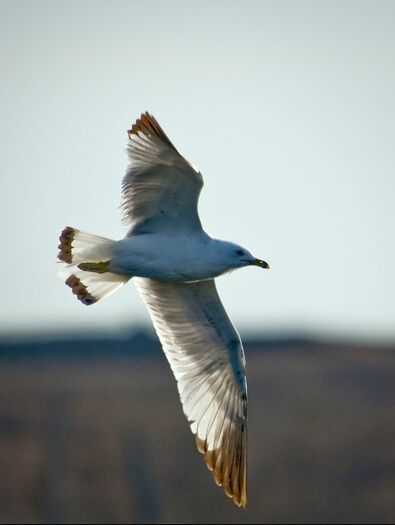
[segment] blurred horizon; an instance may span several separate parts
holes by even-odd
[[[122,325],[115,328],[79,328],[75,329],[71,326],[47,330],[40,328],[33,330],[29,328],[17,330],[7,329],[0,330],[0,346],[9,343],[31,343],[66,341],[77,340],[82,342],[88,340],[113,340],[118,341],[141,336],[156,342],[160,347],[160,342],[152,325],[148,323],[143,323],[130,326]],[[357,346],[369,348],[376,347],[382,349],[395,349],[395,338],[377,338],[373,336],[363,336],[359,337],[354,334],[335,333],[331,331],[326,332],[322,330],[304,330],[300,328],[286,328],[263,331],[256,329],[237,329],[244,345],[249,343],[260,344],[283,343],[318,344]]]

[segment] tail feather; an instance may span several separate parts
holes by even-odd
[[[58,259],[67,265],[59,273],[60,277],[64,279],[66,284],[83,304],[90,305],[105,297],[112,293],[131,278],[106,271],[107,266],[113,256],[113,245],[116,242],[110,239],[86,233],[71,227],[66,227],[59,236],[59,247]]]
[[[108,238],[103,237],[87,233],[71,227],[66,227],[61,233],[59,239],[60,242],[58,246],[59,250],[58,259],[69,264],[79,264],[87,261],[92,262],[97,262],[110,259],[112,256],[112,247],[115,241]]]

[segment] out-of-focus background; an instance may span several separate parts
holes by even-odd
[[[181,408],[175,383],[157,342],[149,332],[140,331],[117,338],[46,341],[0,345],[0,522],[6,523],[393,523],[395,508],[395,433],[394,410],[395,388],[395,349],[338,344],[334,345],[302,340],[261,341],[245,338],[248,363],[249,407],[249,505],[246,511],[238,509],[214,483],[196,447]]]
[[[395,518],[395,287],[394,280],[395,108],[394,104],[395,4],[391,1],[174,1],[1,1],[0,6],[0,99],[2,267],[0,310],[0,523],[110,523],[335,522],[393,522]],[[145,109],[153,113],[180,151],[201,169],[206,181],[199,206],[203,224],[211,235],[245,244],[255,254],[271,263],[272,272],[246,269],[217,280],[221,296],[246,345],[250,400],[249,508],[241,512],[215,487],[195,447],[179,403],[176,386],[142,304],[132,283],[91,309],[78,304],[57,276],[56,239],[66,224],[117,239],[125,234],[119,215],[120,184],[124,171],[126,130]]]

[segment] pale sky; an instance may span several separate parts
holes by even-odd
[[[126,232],[119,219],[120,185],[126,162],[124,150],[126,131],[143,110],[152,112],[180,151],[202,171],[205,181],[199,207],[204,228],[214,236],[244,244],[257,256],[271,263],[271,272],[249,267],[217,280],[225,306],[242,335],[250,329],[266,332],[286,330],[388,340],[395,337],[395,179],[395,1],[278,1],[67,1],[0,1],[0,46],[1,68],[0,97],[2,272],[0,331],[111,329],[149,323],[148,315],[132,283],[91,308],[79,304],[57,275],[57,237],[66,224],[119,240]]]

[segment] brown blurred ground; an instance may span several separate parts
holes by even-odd
[[[174,381],[165,359],[158,353],[157,357],[91,357],[84,359],[2,360],[0,366],[0,523],[377,523],[394,523],[395,517],[395,352],[390,350],[312,345],[299,347],[247,351],[249,387],[249,508],[245,511],[237,509],[215,485],[198,452],[181,409]]]

